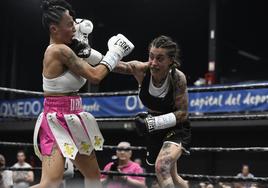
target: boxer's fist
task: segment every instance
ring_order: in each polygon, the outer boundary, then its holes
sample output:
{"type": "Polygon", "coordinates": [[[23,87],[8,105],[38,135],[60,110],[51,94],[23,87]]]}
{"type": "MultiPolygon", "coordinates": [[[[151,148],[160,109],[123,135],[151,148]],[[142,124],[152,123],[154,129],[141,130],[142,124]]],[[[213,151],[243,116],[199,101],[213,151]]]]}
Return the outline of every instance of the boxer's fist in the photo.
{"type": "Polygon", "coordinates": [[[90,20],[77,18],[76,20],[75,18],[75,28],[76,30],[74,38],[78,40],[88,44],[88,38],[89,34],[93,31],[93,24],[90,20]]]}
{"type": "MultiPolygon", "coordinates": [[[[76,30],[74,38],[75,39],[81,42],[85,43],[89,45],[89,43],[88,38],[89,34],[93,31],[93,24],[90,20],[77,18],[76,20],[75,18],[75,28],[76,30]]],[[[85,48],[88,49],[90,48],[90,53],[91,54],[87,54],[85,50],[80,51],[80,53],[80,54],[84,54],[85,53],[86,55],[79,55],[77,56],[81,57],[88,63],[92,66],[95,66],[99,64],[103,57],[103,55],[99,52],[93,49],[92,48],[91,50],[90,45],[89,48],[85,48]]],[[[75,51],[79,51],[79,50],[77,50],[75,51]]]]}
{"type": "Polygon", "coordinates": [[[152,116],[146,112],[141,112],[139,113],[135,116],[135,120],[134,120],[136,127],[137,133],[141,136],[143,136],[150,132],[151,132],[148,122],[148,118],[152,118],[152,116]]]}
{"type": "Polygon", "coordinates": [[[123,35],[122,34],[118,34],[118,35],[111,37],[108,42],[108,47],[109,51],[114,52],[118,54],[120,58],[119,60],[120,60],[124,57],[128,55],[134,49],[134,45],[123,35]]]}
{"type": "Polygon", "coordinates": [[[76,39],[73,39],[72,42],[69,47],[73,50],[76,55],[81,58],[88,58],[91,54],[91,48],[88,44],[83,42],[76,39]]]}
{"type": "Polygon", "coordinates": [[[109,39],[108,44],[108,51],[101,62],[99,63],[104,65],[110,70],[108,71],[112,71],[117,64],[123,57],[127,55],[134,49],[134,45],[125,37],[121,34],[116,35],[118,36],[114,36],[109,39]]]}

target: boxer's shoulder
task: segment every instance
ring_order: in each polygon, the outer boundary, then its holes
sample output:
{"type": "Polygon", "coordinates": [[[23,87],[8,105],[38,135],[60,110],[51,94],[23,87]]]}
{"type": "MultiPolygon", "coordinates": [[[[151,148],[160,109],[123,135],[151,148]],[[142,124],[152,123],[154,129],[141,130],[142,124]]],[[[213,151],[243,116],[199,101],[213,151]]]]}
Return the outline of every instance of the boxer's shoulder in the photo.
{"type": "Polygon", "coordinates": [[[71,51],[71,50],[67,45],[63,44],[50,44],[47,48],[45,52],[45,54],[53,55],[57,55],[63,53],[67,53],[71,51]]]}

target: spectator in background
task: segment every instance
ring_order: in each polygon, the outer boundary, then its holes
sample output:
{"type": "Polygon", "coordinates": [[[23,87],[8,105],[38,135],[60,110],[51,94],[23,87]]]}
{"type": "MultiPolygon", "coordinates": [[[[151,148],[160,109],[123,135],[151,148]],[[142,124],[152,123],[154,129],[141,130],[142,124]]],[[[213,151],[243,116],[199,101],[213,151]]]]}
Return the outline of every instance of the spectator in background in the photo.
{"type": "Polygon", "coordinates": [[[253,178],[254,176],[254,175],[250,173],[249,166],[245,164],[242,166],[241,173],[239,173],[238,172],[237,177],[242,178],[253,178]]]}
{"type": "Polygon", "coordinates": [[[229,183],[227,183],[219,182],[218,187],[221,188],[232,188],[231,184],[229,183]]]}
{"type": "Polygon", "coordinates": [[[142,160],[140,158],[136,158],[135,157],[134,162],[140,165],[141,167],[142,165],[142,160]]]}
{"type": "Polygon", "coordinates": [[[210,183],[208,183],[200,182],[199,184],[199,188],[214,188],[214,185],[210,183]]]}
{"type": "Polygon", "coordinates": [[[233,184],[233,188],[245,188],[242,183],[236,182],[233,184]]]}
{"type": "Polygon", "coordinates": [[[11,188],[13,184],[12,175],[12,171],[8,170],[2,170],[2,168],[4,168],[6,163],[5,158],[1,153],[0,156],[0,188],[11,188]]]}
{"type": "Polygon", "coordinates": [[[255,184],[252,184],[250,188],[258,188],[258,184],[254,183],[255,184]]]}
{"type": "Polygon", "coordinates": [[[136,158],[135,157],[134,162],[138,164],[142,167],[144,173],[147,171],[145,170],[147,169],[143,168],[143,164],[141,159],[140,158],[136,158]]]}
{"type": "Polygon", "coordinates": [[[204,182],[200,182],[199,184],[199,188],[206,188],[206,184],[204,182]]]}
{"type": "MultiPolygon", "coordinates": [[[[249,166],[245,164],[243,165],[242,166],[241,172],[237,174],[237,177],[242,178],[254,178],[254,175],[250,173],[249,166]]],[[[245,188],[249,188],[251,187],[251,183],[249,182],[245,182],[241,183],[244,187],[245,188]]]]}
{"type": "MultiPolygon", "coordinates": [[[[14,171],[13,174],[13,180],[14,184],[13,188],[28,188],[30,185],[34,180],[34,176],[33,171],[14,171]]],[[[12,166],[14,168],[32,168],[32,166],[26,162],[25,163],[26,157],[25,152],[21,150],[17,152],[17,159],[19,161],[12,166]]]]}
{"type": "Polygon", "coordinates": [[[213,184],[209,184],[205,187],[208,188],[214,188],[213,184]]]}
{"type": "MultiPolygon", "coordinates": [[[[112,161],[114,162],[110,162],[104,167],[104,171],[116,171],[124,173],[143,173],[143,171],[142,167],[138,164],[132,161],[131,162],[132,150],[128,149],[131,145],[127,142],[121,142],[118,144],[118,148],[116,152],[116,157],[118,157],[112,161]]],[[[101,180],[104,186],[108,188],[128,188],[145,187],[145,178],[143,177],[129,176],[111,176],[101,175],[101,180]]]]}

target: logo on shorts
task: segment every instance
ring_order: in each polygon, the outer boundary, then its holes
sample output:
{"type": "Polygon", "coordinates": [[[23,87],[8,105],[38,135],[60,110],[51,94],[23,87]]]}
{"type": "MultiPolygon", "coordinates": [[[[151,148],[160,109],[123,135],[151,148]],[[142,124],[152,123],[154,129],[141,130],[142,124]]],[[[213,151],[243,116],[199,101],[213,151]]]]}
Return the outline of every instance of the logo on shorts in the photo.
{"type": "Polygon", "coordinates": [[[64,153],[65,153],[69,156],[73,157],[74,149],[74,148],[71,144],[65,143],[64,144],[64,153]]]}
{"type": "Polygon", "coordinates": [[[82,141],[80,146],[82,151],[87,152],[85,153],[89,153],[90,146],[91,145],[87,143],[82,141]]]}
{"type": "Polygon", "coordinates": [[[94,139],[94,146],[96,147],[100,147],[102,143],[102,138],[98,136],[95,136],[94,139]]]}

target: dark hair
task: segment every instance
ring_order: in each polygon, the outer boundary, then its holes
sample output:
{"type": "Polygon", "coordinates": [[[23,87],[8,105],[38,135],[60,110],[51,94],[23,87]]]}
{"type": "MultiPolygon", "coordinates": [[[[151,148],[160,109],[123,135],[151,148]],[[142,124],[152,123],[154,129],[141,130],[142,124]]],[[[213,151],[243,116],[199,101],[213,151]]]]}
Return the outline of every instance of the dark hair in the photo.
{"type": "Polygon", "coordinates": [[[178,68],[180,67],[179,54],[180,49],[179,48],[177,43],[173,41],[170,37],[162,35],[153,40],[149,45],[149,50],[153,47],[158,48],[162,48],[167,49],[167,55],[172,59],[173,63],[172,67],[173,66],[176,66],[174,67],[178,68]]]}
{"type": "Polygon", "coordinates": [[[65,11],[68,10],[70,15],[75,19],[75,13],[70,4],[64,0],[43,0],[42,3],[41,7],[43,11],[42,18],[42,22],[43,26],[47,29],[49,29],[49,26],[54,23],[54,24],[58,24],[60,21],[65,11]]]}

